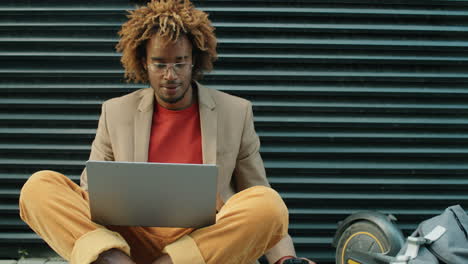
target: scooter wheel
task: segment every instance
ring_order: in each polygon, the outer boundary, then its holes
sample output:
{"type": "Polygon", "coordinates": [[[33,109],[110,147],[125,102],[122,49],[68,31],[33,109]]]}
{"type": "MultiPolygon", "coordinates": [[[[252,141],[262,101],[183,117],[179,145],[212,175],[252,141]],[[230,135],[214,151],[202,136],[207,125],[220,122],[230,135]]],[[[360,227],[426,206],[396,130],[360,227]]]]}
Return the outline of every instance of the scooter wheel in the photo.
{"type": "Polygon", "coordinates": [[[362,220],[363,221],[358,221],[350,225],[342,234],[338,241],[336,255],[336,264],[368,264],[366,263],[362,263],[352,256],[349,250],[358,250],[364,252],[386,253],[390,247],[390,243],[388,239],[380,228],[374,224],[368,221],[362,220]]]}

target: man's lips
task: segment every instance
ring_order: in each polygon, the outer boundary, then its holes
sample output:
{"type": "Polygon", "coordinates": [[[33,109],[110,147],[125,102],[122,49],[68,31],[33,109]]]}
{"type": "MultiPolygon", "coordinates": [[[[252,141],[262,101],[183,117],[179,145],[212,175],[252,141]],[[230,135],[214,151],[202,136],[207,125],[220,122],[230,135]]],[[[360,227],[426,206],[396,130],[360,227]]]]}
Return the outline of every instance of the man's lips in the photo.
{"type": "Polygon", "coordinates": [[[180,89],[180,85],[166,85],[162,86],[163,88],[163,89],[167,95],[172,96],[176,94],[177,94],[180,89]]]}
{"type": "Polygon", "coordinates": [[[163,85],[162,87],[166,88],[167,89],[174,89],[179,87],[181,85],[179,84],[172,84],[170,85],[163,85]]]}

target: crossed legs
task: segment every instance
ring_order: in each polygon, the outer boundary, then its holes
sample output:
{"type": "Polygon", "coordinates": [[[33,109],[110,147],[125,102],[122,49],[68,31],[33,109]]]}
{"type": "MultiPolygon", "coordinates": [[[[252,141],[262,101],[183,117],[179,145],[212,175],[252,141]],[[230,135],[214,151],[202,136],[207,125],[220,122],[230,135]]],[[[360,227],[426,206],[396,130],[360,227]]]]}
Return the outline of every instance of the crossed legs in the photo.
{"type": "Polygon", "coordinates": [[[115,248],[131,257],[138,264],[151,263],[165,254],[169,255],[174,264],[211,264],[222,263],[227,264],[252,263],[287,234],[288,224],[288,214],[287,209],[279,195],[272,189],[260,186],[250,188],[238,193],[229,199],[216,216],[216,224],[196,230],[183,228],[129,227],[101,226],[91,221],[89,209],[89,195],[64,175],[51,171],[41,171],[32,175],[22,189],[20,199],[20,214],[22,219],[60,255],[72,264],[88,264],[94,262],[101,253],[115,248]]]}

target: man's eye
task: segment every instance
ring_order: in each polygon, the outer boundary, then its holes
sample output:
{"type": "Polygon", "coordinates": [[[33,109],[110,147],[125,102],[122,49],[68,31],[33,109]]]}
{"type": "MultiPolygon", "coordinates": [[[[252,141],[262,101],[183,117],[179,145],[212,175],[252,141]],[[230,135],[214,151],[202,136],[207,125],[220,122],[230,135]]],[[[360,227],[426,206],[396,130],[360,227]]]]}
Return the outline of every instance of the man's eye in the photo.
{"type": "Polygon", "coordinates": [[[156,64],[153,64],[157,67],[155,68],[161,69],[165,69],[166,68],[166,64],[160,63],[156,64]]]}
{"type": "Polygon", "coordinates": [[[186,63],[178,63],[174,64],[174,66],[176,69],[180,69],[184,68],[185,64],[186,63]]]}

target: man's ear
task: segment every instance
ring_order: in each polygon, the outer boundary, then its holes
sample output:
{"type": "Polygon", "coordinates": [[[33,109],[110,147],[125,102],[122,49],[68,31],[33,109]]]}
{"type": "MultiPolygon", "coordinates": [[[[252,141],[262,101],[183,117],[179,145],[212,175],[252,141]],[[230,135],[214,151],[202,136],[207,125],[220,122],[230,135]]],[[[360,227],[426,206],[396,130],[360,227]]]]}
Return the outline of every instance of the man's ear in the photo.
{"type": "Polygon", "coordinates": [[[195,52],[192,52],[192,65],[195,65],[197,60],[197,56],[196,56],[195,52]]]}
{"type": "Polygon", "coordinates": [[[146,70],[147,72],[148,68],[146,60],[146,57],[142,57],[140,61],[140,62],[145,70],[146,70]]]}

